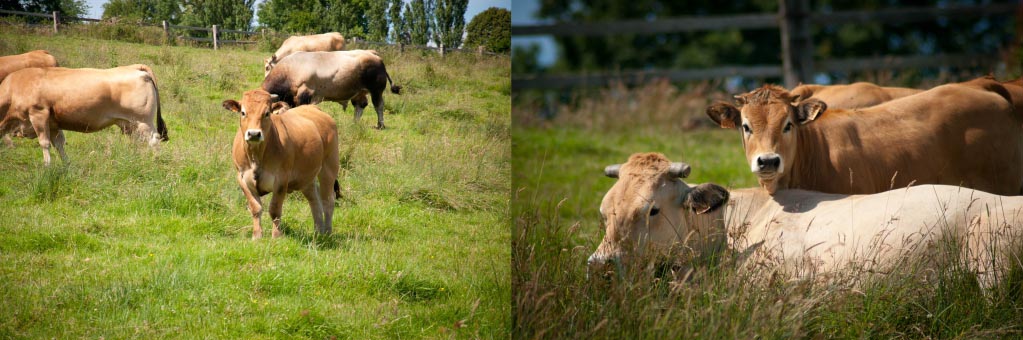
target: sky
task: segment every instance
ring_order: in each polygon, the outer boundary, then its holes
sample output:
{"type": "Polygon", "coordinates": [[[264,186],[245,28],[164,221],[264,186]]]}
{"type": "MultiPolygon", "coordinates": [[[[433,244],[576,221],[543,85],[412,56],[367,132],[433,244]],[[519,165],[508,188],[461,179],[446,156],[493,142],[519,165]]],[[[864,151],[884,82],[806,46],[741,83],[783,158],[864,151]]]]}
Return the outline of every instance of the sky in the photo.
{"type": "MultiPolygon", "coordinates": [[[[512,36],[512,46],[526,46],[534,44],[538,45],[540,48],[537,58],[538,64],[546,66],[553,64],[557,57],[558,51],[557,46],[552,36],[532,36],[520,37],[512,36]]],[[[541,23],[542,21],[534,17],[540,6],[538,0],[515,0],[512,10],[512,25],[516,25],[541,23]]]]}
{"type": "MultiPolygon", "coordinates": [[[[469,0],[468,6],[465,16],[466,25],[477,14],[491,7],[498,7],[511,10],[511,0],[469,0]]],[[[100,18],[102,15],[102,5],[109,1],[107,0],[86,0],[86,2],[89,7],[88,18],[100,18]]],[[[265,0],[257,0],[255,8],[258,8],[258,4],[263,2],[265,0]]],[[[406,4],[411,0],[405,0],[406,4]]],[[[520,3],[520,0],[515,1],[520,3]]]]}

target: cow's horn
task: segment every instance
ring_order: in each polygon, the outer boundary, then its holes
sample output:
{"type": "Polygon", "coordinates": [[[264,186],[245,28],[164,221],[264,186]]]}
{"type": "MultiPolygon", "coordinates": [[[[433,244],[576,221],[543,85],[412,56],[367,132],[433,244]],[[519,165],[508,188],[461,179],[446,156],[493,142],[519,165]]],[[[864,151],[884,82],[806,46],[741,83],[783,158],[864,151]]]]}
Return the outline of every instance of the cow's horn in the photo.
{"type": "Polygon", "coordinates": [[[673,162],[670,166],[668,171],[669,175],[675,177],[684,178],[688,177],[691,169],[689,165],[685,163],[679,162],[673,162]]]}
{"type": "Polygon", "coordinates": [[[276,94],[270,94],[271,103],[279,101],[279,96],[276,94]]]}
{"type": "Polygon", "coordinates": [[[619,164],[613,164],[615,165],[610,165],[606,167],[605,168],[605,174],[607,177],[614,178],[618,178],[619,176],[619,172],[621,165],[619,164]]]}

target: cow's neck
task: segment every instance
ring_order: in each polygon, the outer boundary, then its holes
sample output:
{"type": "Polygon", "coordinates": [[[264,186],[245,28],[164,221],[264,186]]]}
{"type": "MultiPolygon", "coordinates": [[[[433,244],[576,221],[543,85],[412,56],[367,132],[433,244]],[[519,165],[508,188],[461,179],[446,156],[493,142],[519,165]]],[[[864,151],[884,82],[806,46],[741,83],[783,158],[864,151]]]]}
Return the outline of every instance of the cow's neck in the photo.
{"type": "MultiPolygon", "coordinates": [[[[819,176],[827,171],[826,166],[829,162],[830,157],[827,138],[812,123],[797,129],[797,147],[795,159],[791,168],[786,170],[787,174],[779,178],[778,190],[794,188],[809,189],[817,188],[819,176]]],[[[829,180],[840,180],[833,178],[829,180]]]]}

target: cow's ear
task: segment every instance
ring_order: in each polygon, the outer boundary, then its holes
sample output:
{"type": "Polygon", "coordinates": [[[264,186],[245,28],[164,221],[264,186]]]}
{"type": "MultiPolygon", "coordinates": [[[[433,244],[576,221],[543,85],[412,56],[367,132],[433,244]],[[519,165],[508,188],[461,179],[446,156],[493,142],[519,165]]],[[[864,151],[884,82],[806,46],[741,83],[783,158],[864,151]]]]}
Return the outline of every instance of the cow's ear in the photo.
{"type": "Polygon", "coordinates": [[[695,186],[684,196],[683,204],[697,214],[701,214],[715,211],[728,202],[729,196],[729,192],[724,188],[715,184],[706,183],[695,186]]]}
{"type": "Polygon", "coordinates": [[[723,102],[720,102],[713,104],[706,109],[706,113],[715,123],[719,124],[721,128],[729,128],[727,129],[735,128],[740,125],[741,119],[739,109],[735,106],[731,104],[723,102]]]}
{"type": "Polygon", "coordinates": [[[816,98],[810,98],[794,104],[796,109],[795,117],[797,122],[801,124],[806,124],[814,120],[827,109],[827,104],[824,102],[816,98]]]}
{"type": "Polygon", "coordinates": [[[241,110],[240,105],[237,101],[230,99],[223,101],[222,106],[226,109],[230,111],[236,112],[240,112],[241,110]]]}
{"type": "Polygon", "coordinates": [[[290,107],[286,102],[280,101],[276,101],[278,102],[274,102],[271,106],[271,113],[276,115],[281,114],[285,112],[290,109],[290,107]]]}

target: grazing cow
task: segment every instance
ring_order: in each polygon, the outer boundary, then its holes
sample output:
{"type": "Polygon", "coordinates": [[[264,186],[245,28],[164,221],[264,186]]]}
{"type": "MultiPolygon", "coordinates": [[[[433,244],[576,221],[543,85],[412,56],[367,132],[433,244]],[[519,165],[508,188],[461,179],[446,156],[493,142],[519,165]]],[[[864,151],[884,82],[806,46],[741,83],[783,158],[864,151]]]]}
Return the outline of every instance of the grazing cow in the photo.
{"type": "Polygon", "coordinates": [[[799,85],[789,93],[802,99],[816,98],[826,103],[829,108],[838,109],[852,109],[869,107],[892,100],[918,93],[924,90],[896,87],[883,87],[867,82],[858,82],[853,84],[843,85],[832,85],[828,86],[812,84],[799,85]]]}
{"type": "Polygon", "coordinates": [[[282,208],[287,194],[294,191],[301,191],[309,203],[316,231],[322,234],[331,234],[334,201],[340,194],[337,178],[340,167],[337,127],[334,119],[312,104],[289,109],[286,103],[277,100],[276,96],[259,89],[245,92],[241,101],[225,100],[222,107],[241,114],[240,125],[233,142],[233,158],[239,184],[246,197],[253,220],[253,241],[262,237],[260,222],[263,209],[260,197],[273,192],[269,212],[273,225],[272,236],[276,238],[282,235],[279,227],[281,222],[282,208]]]}
{"type": "Polygon", "coordinates": [[[26,68],[43,67],[58,67],[56,59],[45,50],[36,50],[21,54],[6,56],[0,56],[0,82],[10,74],[18,70],[26,68]]]}
{"type": "Polygon", "coordinates": [[[1007,266],[1019,263],[1010,259],[1012,252],[1021,249],[1018,240],[1023,223],[1023,197],[998,196],[971,189],[944,185],[922,185],[868,195],[829,194],[800,190],[783,190],[771,195],[759,188],[729,191],[715,184],[689,185],[682,180],[690,171],[685,163],[673,163],[660,154],[632,154],[627,163],[607,167],[604,174],[618,180],[603,198],[599,210],[607,226],[603,240],[588,261],[594,270],[604,270],[609,262],[626,263],[639,257],[675,259],[681,249],[698,258],[718,255],[730,247],[746,269],[765,267],[804,278],[841,273],[843,269],[860,269],[866,272],[883,272],[896,269],[903,259],[917,258],[939,241],[957,240],[962,261],[977,274],[982,287],[989,288],[1000,278],[1007,266]]]}
{"type": "Polygon", "coordinates": [[[126,134],[132,134],[154,147],[162,140],[168,140],[167,128],[162,118],[158,91],[154,74],[147,65],[138,64],[108,69],[31,68],[20,70],[9,75],[0,85],[0,135],[12,134],[29,138],[38,138],[43,151],[43,158],[46,165],[50,164],[50,145],[55,145],[64,163],[68,161],[64,148],[64,130],[89,133],[95,132],[116,124],[126,134]]]}
{"type": "Polygon", "coordinates": [[[718,103],[708,107],[707,114],[723,128],[734,128],[740,131],[747,161],[760,184],[771,193],[781,189],[794,188],[844,194],[869,194],[914,184],[938,184],[959,185],[1001,195],[1019,195],[1023,186],[1023,117],[1013,111],[1011,98],[1004,86],[993,80],[982,78],[967,82],[946,85],[867,108],[853,110],[831,109],[823,102],[813,98],[799,101],[780,87],[768,85],[749,93],[737,96],[741,109],[729,103],[718,103]]]}
{"type": "Polygon", "coordinates": [[[345,41],[342,35],[337,32],[302,36],[292,36],[286,39],[278,50],[269,58],[265,59],[265,72],[264,77],[266,77],[277,63],[281,60],[296,52],[338,51],[344,50],[345,41]]]}
{"type": "Polygon", "coordinates": [[[391,92],[399,95],[401,87],[393,84],[382,60],[373,50],[352,50],[331,52],[297,52],[281,62],[271,71],[262,84],[262,89],[272,94],[279,95],[282,100],[291,105],[317,104],[325,100],[339,102],[345,109],[347,101],[352,100],[355,107],[355,121],[359,120],[367,103],[365,95],[370,94],[378,116],[377,129],[384,129],[383,115],[384,103],[382,94],[391,80],[391,92]]]}

